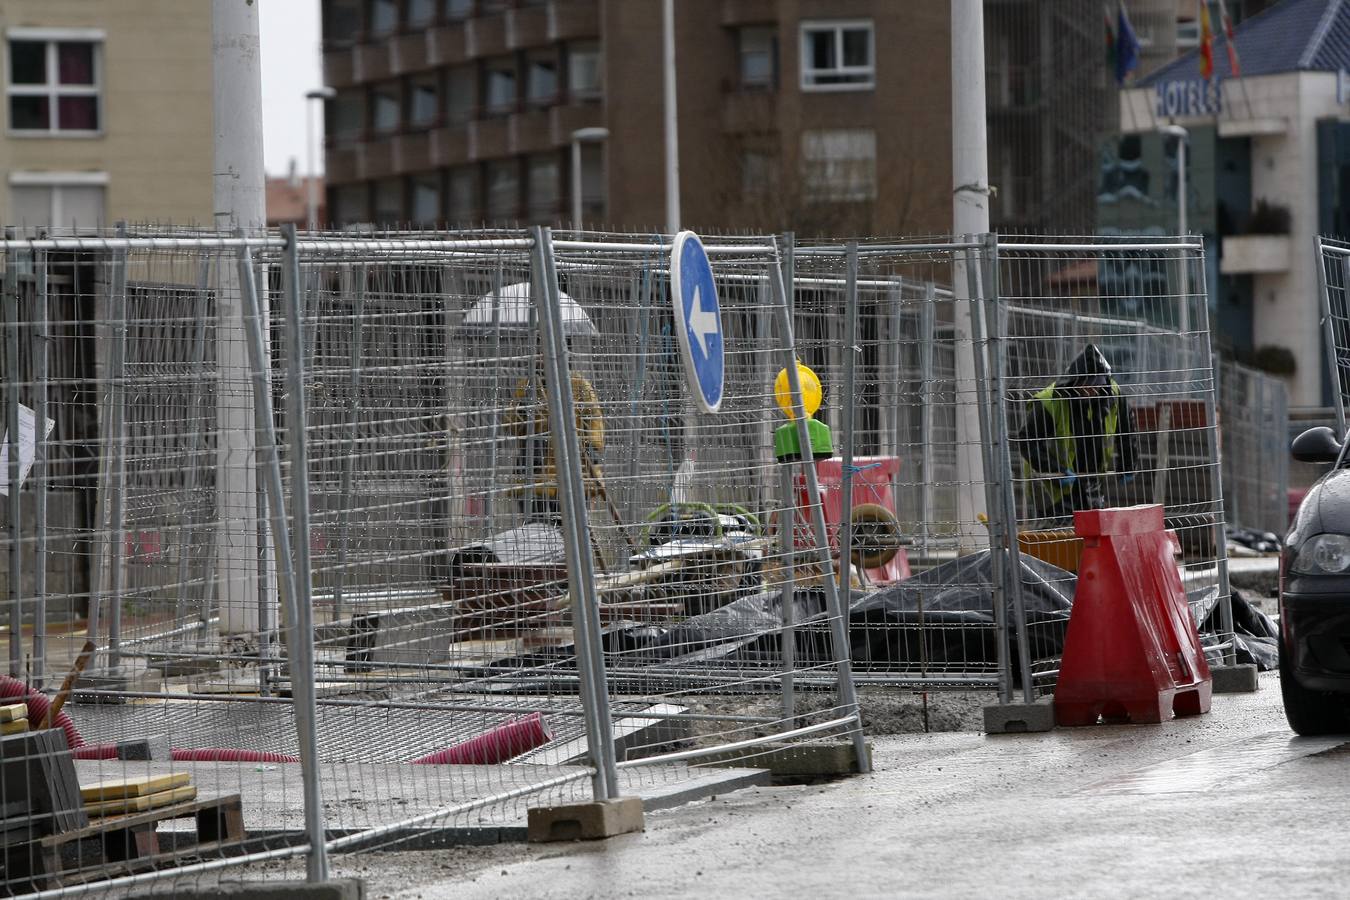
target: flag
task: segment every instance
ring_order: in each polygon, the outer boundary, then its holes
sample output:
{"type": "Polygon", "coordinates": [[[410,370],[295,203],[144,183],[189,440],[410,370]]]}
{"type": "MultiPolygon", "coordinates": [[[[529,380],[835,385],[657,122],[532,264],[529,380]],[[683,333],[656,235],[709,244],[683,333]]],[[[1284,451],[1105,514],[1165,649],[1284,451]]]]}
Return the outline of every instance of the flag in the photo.
{"type": "Polygon", "coordinates": [[[1123,86],[1128,75],[1138,67],[1139,61],[1140,44],[1132,27],[1122,1],[1118,7],[1118,16],[1114,49],[1115,76],[1118,86],[1123,86]]]}
{"type": "Polygon", "coordinates": [[[1212,79],[1214,73],[1213,54],[1213,36],[1208,8],[1207,0],[1199,0],[1200,41],[1199,45],[1200,61],[1200,75],[1207,81],[1212,79]]]}
{"type": "Polygon", "coordinates": [[[1225,0],[1218,0],[1218,5],[1222,26],[1226,40],[1226,46],[1232,77],[1241,77],[1240,68],[1235,41],[1235,30],[1232,20],[1227,11],[1225,0]]]}

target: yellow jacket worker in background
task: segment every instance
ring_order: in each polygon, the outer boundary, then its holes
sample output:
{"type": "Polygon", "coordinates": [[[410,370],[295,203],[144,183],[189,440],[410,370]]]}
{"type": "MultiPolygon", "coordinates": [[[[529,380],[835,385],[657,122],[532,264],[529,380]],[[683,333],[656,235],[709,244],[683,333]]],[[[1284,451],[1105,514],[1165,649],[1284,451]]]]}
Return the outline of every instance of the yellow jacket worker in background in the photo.
{"type": "MultiPolygon", "coordinates": [[[[521,379],[514,392],[516,402],[507,421],[511,432],[522,440],[521,457],[525,481],[526,512],[555,516],[559,514],[556,459],[549,427],[547,398],[544,394],[543,378],[539,375],[534,386],[533,414],[529,400],[531,388],[529,379],[521,379]]],[[[591,383],[580,374],[573,372],[570,377],[575,413],[575,422],[583,456],[583,479],[588,496],[599,496],[602,476],[600,462],[604,448],[604,422],[598,398],[591,383]]]]}

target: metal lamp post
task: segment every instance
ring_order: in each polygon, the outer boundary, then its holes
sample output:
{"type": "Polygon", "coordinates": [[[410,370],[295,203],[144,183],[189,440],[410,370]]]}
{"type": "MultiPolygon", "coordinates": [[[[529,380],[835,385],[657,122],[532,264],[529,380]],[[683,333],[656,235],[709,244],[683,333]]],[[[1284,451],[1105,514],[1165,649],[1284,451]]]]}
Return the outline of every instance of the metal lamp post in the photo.
{"type": "Polygon", "coordinates": [[[582,193],[582,168],[581,147],[583,142],[598,142],[606,140],[609,136],[609,129],[602,127],[588,127],[575,130],[571,135],[572,144],[571,155],[572,224],[575,231],[581,231],[583,210],[582,193]]]}
{"type": "Polygon", "coordinates": [[[313,101],[325,101],[333,98],[337,94],[333,88],[325,86],[306,92],[307,177],[306,192],[306,226],[308,231],[313,232],[318,229],[317,212],[318,205],[316,183],[317,176],[315,162],[313,101]]]}
{"type": "MultiPolygon", "coordinates": [[[[1188,220],[1187,161],[1189,134],[1187,128],[1174,124],[1164,124],[1157,127],[1157,133],[1177,139],[1178,189],[1178,227],[1180,237],[1184,240],[1188,233],[1188,220]]],[[[1183,250],[1180,261],[1180,305],[1179,326],[1183,341],[1190,330],[1189,302],[1189,261],[1183,250]]]]}

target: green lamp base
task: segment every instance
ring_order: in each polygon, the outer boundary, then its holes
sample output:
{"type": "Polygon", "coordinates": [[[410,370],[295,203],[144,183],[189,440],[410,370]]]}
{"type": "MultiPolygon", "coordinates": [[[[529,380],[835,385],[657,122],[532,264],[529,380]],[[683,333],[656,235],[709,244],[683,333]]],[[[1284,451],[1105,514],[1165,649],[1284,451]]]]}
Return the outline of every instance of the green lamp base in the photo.
{"type": "MultiPolygon", "coordinates": [[[[779,462],[798,461],[805,461],[806,457],[801,451],[798,426],[794,421],[775,429],[774,444],[775,457],[779,462]]],[[[811,446],[811,457],[818,460],[833,457],[832,435],[828,426],[814,419],[807,419],[807,423],[811,446]]]]}

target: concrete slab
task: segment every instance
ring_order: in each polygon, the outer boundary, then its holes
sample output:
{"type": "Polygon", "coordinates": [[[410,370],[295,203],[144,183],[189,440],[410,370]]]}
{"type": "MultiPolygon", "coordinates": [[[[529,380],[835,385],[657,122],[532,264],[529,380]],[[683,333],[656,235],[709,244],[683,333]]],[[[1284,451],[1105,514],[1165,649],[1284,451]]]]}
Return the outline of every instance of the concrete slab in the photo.
{"type": "MultiPolygon", "coordinates": [[[[233,882],[223,881],[205,890],[175,890],[174,897],[180,900],[271,900],[352,900],[363,900],[366,896],[365,883],[360,879],[336,879],[314,883],[299,881],[265,882],[233,882]]],[[[162,900],[164,894],[142,895],[153,896],[158,900],[162,900]]]]}
{"type": "Polygon", "coordinates": [[[1015,734],[1038,733],[1052,730],[1055,725],[1053,698],[1042,698],[1035,703],[994,704],[984,707],[984,733],[989,734],[1015,734]]]}
{"type": "Polygon", "coordinates": [[[1243,664],[1234,666],[1218,667],[1211,667],[1212,691],[1216,694],[1249,693],[1257,691],[1259,687],[1257,667],[1253,664],[1243,664]]]}
{"type": "Polygon", "coordinates": [[[642,802],[638,797],[619,797],[608,800],[558,806],[536,807],[528,809],[528,840],[535,843],[581,840],[594,840],[643,831],[645,823],[642,802]]]}
{"type": "MultiPolygon", "coordinates": [[[[842,777],[859,773],[857,755],[851,742],[814,743],[804,743],[763,745],[704,758],[703,763],[710,766],[740,766],[751,765],[767,770],[775,782],[842,777]]],[[[870,767],[871,745],[866,744],[866,749],[870,767]]]]}

